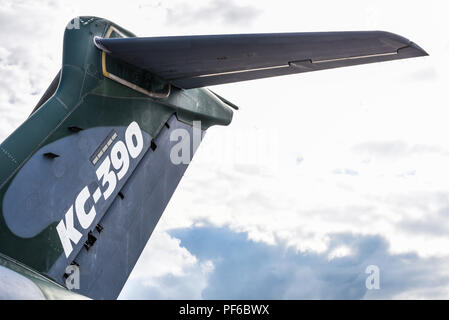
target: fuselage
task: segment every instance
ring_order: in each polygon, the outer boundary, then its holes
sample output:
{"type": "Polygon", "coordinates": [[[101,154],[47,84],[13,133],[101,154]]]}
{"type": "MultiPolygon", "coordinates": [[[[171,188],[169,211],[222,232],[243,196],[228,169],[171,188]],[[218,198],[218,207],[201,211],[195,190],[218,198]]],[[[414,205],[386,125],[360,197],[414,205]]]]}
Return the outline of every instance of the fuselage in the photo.
{"type": "Polygon", "coordinates": [[[75,293],[67,289],[46,277],[18,262],[4,255],[0,254],[0,283],[2,284],[0,287],[0,300],[42,300],[77,299],[88,299],[85,297],[75,293]]]}

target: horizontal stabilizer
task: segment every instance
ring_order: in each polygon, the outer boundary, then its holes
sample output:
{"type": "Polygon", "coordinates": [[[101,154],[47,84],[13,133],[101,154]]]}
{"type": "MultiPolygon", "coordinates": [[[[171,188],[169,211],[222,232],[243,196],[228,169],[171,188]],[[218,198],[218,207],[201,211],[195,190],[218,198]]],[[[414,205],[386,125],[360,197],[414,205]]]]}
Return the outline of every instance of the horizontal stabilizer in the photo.
{"type": "Polygon", "coordinates": [[[161,37],[129,38],[95,38],[96,45],[111,55],[124,61],[151,72],[179,87],[187,89],[290,74],[392,60],[423,56],[428,54],[414,43],[398,35],[380,31],[364,31],[360,32],[333,32],[257,34],[161,37]]]}

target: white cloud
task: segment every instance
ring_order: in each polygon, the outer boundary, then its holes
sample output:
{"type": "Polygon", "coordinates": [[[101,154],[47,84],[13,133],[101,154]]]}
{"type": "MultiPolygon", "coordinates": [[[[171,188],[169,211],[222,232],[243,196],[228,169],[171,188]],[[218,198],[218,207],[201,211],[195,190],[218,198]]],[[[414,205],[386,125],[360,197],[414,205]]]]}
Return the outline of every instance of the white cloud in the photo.
{"type": "Polygon", "coordinates": [[[352,254],[351,248],[347,246],[339,246],[331,251],[328,255],[328,260],[332,260],[338,258],[349,256],[352,254]]]}
{"type": "Polygon", "coordinates": [[[128,281],[119,298],[122,299],[201,299],[203,290],[208,284],[208,275],[214,270],[214,266],[212,262],[207,260],[200,261],[188,251],[184,248],[180,246],[180,240],[172,237],[165,232],[160,232],[157,228],[135,267],[128,281]]]}
{"type": "Polygon", "coordinates": [[[205,4],[201,3],[197,8],[196,3],[181,3],[167,9],[166,23],[184,26],[200,23],[207,24],[212,23],[224,25],[229,24],[247,26],[259,15],[261,10],[258,9],[254,6],[237,4],[230,0],[214,0],[205,4]]]}
{"type": "Polygon", "coordinates": [[[133,274],[134,278],[146,280],[145,279],[164,276],[168,274],[171,274],[175,276],[181,276],[185,275],[185,269],[195,266],[198,262],[196,258],[189,253],[186,249],[179,246],[180,242],[179,240],[171,237],[166,233],[160,233],[156,232],[153,236],[147,250],[144,251],[140,258],[138,263],[135,267],[133,274]],[[148,264],[151,264],[151,268],[148,268],[148,264]]]}

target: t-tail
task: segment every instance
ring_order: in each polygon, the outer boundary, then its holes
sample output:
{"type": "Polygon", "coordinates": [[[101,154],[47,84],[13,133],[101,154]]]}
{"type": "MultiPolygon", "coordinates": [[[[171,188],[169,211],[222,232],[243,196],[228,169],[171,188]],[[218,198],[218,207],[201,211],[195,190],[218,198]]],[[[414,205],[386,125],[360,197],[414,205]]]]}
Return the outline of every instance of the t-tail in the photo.
{"type": "Polygon", "coordinates": [[[82,296],[97,299],[114,299],[118,296],[185,171],[205,131],[213,125],[227,125],[231,122],[235,105],[209,90],[204,86],[426,55],[424,51],[405,38],[387,32],[338,32],[137,38],[134,34],[107,20],[94,17],[79,17],[70,22],[64,34],[63,59],[61,70],[28,119],[0,145],[0,298],[78,298],[82,296]],[[8,292],[2,284],[10,278],[10,271],[36,288],[25,292],[8,292]]]}

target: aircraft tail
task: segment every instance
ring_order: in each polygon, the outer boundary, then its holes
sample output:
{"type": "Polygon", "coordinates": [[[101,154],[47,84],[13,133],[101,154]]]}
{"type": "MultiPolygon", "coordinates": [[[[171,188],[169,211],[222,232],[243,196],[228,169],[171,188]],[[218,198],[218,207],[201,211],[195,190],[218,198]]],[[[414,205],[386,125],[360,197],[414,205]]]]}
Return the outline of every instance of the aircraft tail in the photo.
{"type": "Polygon", "coordinates": [[[79,272],[79,288],[73,288],[75,292],[97,299],[112,299],[117,297],[121,290],[186,169],[190,160],[206,129],[213,125],[228,125],[232,118],[232,112],[228,106],[206,89],[183,90],[176,88],[149,72],[107,56],[94,45],[93,37],[133,37],[133,34],[106,20],[92,17],[82,17],[70,23],[64,35],[63,67],[29,118],[0,145],[0,197],[1,201],[0,230],[0,252],[24,264],[64,286],[69,275],[67,270],[76,267],[79,272]],[[195,120],[200,124],[198,128],[193,126],[195,120]]]}

